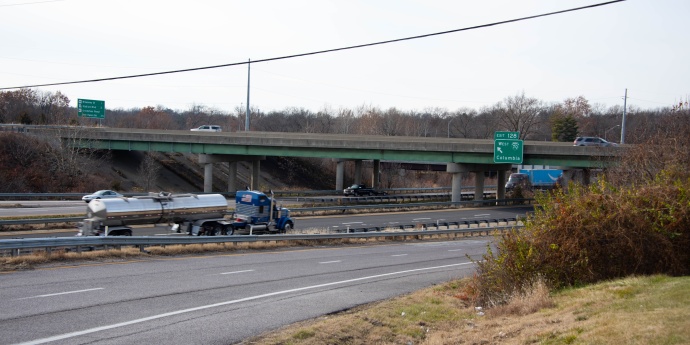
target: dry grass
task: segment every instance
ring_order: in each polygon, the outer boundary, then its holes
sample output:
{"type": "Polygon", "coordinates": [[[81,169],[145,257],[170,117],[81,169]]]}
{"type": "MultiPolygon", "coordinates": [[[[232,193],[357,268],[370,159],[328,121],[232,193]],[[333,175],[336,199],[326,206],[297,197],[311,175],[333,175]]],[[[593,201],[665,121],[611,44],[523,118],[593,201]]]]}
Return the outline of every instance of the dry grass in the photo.
{"type": "Polygon", "coordinates": [[[229,252],[247,250],[263,250],[294,246],[301,246],[312,245],[305,241],[277,242],[267,242],[235,243],[204,244],[157,246],[147,247],[145,251],[132,247],[128,247],[119,249],[113,248],[106,250],[84,251],[80,253],[61,250],[53,250],[49,253],[45,251],[38,251],[28,255],[8,257],[0,257],[0,271],[8,271],[33,268],[40,265],[70,262],[75,263],[97,261],[101,262],[119,259],[129,260],[135,258],[145,259],[157,256],[175,256],[210,253],[229,252]]]}
{"type": "Polygon", "coordinates": [[[508,305],[499,309],[480,310],[465,303],[461,292],[466,281],[455,281],[390,300],[366,305],[335,315],[302,322],[268,334],[246,340],[243,344],[282,344],[425,344],[430,345],[463,344],[686,344],[690,343],[690,277],[674,278],[663,276],[652,276],[623,279],[565,291],[550,295],[542,283],[534,283],[531,290],[514,297],[508,305]]]}
{"type": "Polygon", "coordinates": [[[135,248],[124,248],[119,250],[104,250],[100,251],[76,253],[77,252],[67,252],[63,250],[54,250],[50,252],[42,251],[38,251],[30,255],[26,255],[11,257],[0,257],[0,271],[8,271],[26,269],[30,269],[40,265],[70,262],[82,262],[97,261],[101,262],[116,259],[129,259],[139,257],[143,257],[147,254],[141,252],[135,248]]]}

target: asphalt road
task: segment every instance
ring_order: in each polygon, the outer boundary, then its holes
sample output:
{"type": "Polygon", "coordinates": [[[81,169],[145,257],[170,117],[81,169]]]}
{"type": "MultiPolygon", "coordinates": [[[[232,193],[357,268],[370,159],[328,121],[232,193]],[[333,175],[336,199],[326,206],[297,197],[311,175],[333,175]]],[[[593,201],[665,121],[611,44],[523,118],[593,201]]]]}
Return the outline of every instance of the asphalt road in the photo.
{"type": "Polygon", "coordinates": [[[40,216],[53,215],[86,214],[86,203],[82,201],[29,201],[23,200],[21,201],[0,201],[0,217],[40,216]]]}
{"type": "Polygon", "coordinates": [[[478,259],[484,251],[489,237],[443,242],[428,242],[333,248],[297,248],[272,252],[218,255],[182,258],[158,258],[139,261],[91,264],[40,269],[0,274],[0,344],[233,344],[249,337],[299,321],[347,309],[361,304],[393,297],[435,284],[471,274],[476,267],[466,258],[466,253],[478,259]]]}

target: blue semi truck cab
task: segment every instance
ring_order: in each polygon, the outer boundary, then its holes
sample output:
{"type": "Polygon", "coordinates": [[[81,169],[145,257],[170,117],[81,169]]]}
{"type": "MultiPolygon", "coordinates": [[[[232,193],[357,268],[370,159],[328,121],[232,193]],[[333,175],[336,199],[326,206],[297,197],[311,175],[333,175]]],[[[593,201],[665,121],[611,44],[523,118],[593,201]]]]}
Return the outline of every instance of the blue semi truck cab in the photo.
{"type": "Polygon", "coordinates": [[[253,234],[257,231],[262,232],[281,233],[285,233],[294,228],[294,220],[290,217],[290,213],[289,209],[279,206],[273,196],[272,192],[270,197],[261,191],[237,191],[235,199],[236,203],[235,214],[235,219],[232,226],[237,231],[253,234]]]}

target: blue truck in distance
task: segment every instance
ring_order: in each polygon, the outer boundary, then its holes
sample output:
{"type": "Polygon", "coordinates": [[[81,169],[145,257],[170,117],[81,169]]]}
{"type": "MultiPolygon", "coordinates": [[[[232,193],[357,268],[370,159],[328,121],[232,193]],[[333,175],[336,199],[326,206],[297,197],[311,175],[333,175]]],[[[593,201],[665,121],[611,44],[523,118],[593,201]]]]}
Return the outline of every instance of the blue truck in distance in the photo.
{"type": "Polygon", "coordinates": [[[286,208],[279,206],[273,197],[272,191],[270,197],[259,191],[248,191],[236,191],[236,198],[235,219],[232,226],[235,231],[252,234],[257,231],[261,232],[280,233],[284,233],[289,231],[294,228],[294,221],[290,216],[290,211],[286,208]]]}
{"type": "Polygon", "coordinates": [[[521,186],[529,190],[538,189],[552,189],[556,187],[559,182],[559,180],[563,174],[563,170],[553,169],[521,169],[516,173],[511,174],[505,186],[507,191],[510,191],[516,187],[521,186]]]}

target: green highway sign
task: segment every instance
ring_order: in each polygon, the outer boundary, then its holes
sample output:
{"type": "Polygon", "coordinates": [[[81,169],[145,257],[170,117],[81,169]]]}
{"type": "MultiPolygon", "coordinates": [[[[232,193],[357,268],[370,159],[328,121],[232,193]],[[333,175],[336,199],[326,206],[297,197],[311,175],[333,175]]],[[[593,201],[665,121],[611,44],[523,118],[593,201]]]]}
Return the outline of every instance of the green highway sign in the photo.
{"type": "Polygon", "coordinates": [[[494,137],[494,163],[504,163],[521,164],[523,161],[523,141],[518,139],[519,137],[519,132],[495,132],[494,137]]]}
{"type": "Polygon", "coordinates": [[[519,132],[512,132],[498,131],[494,133],[494,139],[515,139],[515,140],[519,139],[519,132]]]}
{"type": "Polygon", "coordinates": [[[78,99],[78,117],[97,118],[101,119],[105,118],[105,102],[100,100],[78,99]]]}

